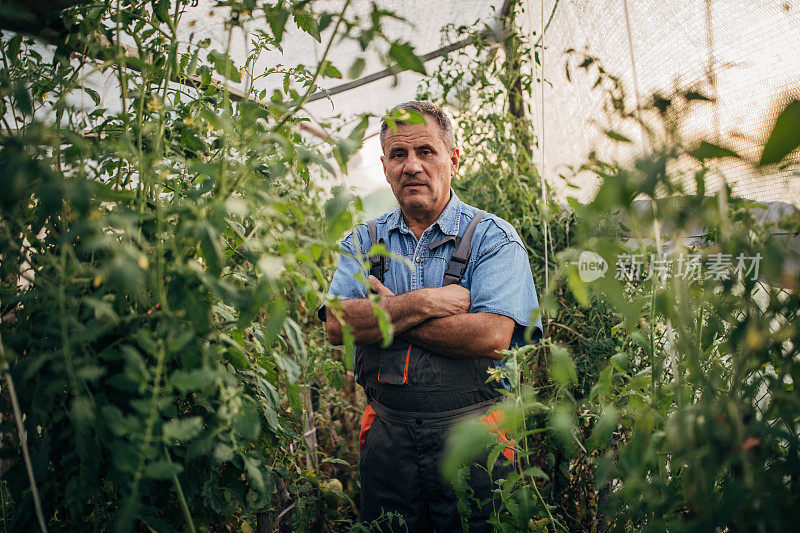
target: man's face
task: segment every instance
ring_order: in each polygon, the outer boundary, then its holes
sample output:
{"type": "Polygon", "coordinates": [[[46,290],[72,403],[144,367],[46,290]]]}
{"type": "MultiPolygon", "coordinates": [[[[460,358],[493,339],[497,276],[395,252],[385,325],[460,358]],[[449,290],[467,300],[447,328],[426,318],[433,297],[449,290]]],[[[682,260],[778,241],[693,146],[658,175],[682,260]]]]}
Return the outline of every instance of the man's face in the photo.
{"type": "Polygon", "coordinates": [[[458,148],[448,149],[442,136],[438,125],[431,117],[425,116],[426,124],[398,124],[396,133],[388,129],[384,139],[382,162],[385,175],[402,210],[437,214],[442,211],[449,201],[451,180],[458,168],[459,154],[458,148]]]}

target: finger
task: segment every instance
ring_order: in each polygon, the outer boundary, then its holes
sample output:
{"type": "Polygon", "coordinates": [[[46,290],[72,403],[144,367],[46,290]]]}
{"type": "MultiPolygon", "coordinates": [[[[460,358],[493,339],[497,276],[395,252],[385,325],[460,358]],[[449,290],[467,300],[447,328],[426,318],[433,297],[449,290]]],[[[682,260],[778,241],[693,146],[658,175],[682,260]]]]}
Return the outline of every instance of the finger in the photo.
{"type": "Polygon", "coordinates": [[[386,287],[374,276],[370,275],[369,280],[371,284],[373,289],[380,294],[386,296],[390,295],[394,295],[394,293],[386,287]]]}

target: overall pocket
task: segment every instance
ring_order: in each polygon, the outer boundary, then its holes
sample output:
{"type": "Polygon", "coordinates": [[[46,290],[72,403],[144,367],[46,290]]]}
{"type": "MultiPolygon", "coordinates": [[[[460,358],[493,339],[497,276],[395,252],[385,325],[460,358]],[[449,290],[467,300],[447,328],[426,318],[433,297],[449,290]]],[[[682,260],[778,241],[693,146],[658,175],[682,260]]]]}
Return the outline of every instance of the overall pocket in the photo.
{"type": "Polygon", "coordinates": [[[411,353],[411,345],[406,343],[399,343],[395,342],[389,347],[380,351],[380,356],[378,374],[378,382],[387,384],[398,385],[403,385],[408,384],[409,365],[409,361],[411,353]]]}
{"type": "MultiPolygon", "coordinates": [[[[445,356],[431,352],[422,348],[414,347],[411,353],[411,381],[413,385],[428,386],[436,386],[441,385],[442,365],[442,360],[445,356]]],[[[446,375],[450,376],[450,372],[446,370],[446,375]]],[[[464,364],[464,361],[458,361],[459,364],[464,364]]]]}

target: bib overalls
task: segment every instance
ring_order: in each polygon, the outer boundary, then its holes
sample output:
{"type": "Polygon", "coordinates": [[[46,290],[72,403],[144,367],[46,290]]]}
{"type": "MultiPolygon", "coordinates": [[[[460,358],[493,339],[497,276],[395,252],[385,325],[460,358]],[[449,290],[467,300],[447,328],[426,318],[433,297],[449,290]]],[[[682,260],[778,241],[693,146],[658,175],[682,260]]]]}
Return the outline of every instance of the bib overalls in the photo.
{"type": "MultiPolygon", "coordinates": [[[[441,477],[440,465],[446,433],[458,419],[471,414],[481,414],[495,404],[501,395],[494,384],[486,383],[492,359],[452,358],[397,340],[385,350],[377,344],[358,346],[355,353],[356,373],[368,399],[360,434],[361,520],[367,522],[377,519],[385,512],[401,515],[406,525],[400,526],[398,520],[389,520],[392,531],[462,531],[462,517],[471,531],[492,531],[487,521],[492,507],[493,483],[485,470],[476,465],[471,468],[469,484],[471,492],[469,510],[459,514],[455,489],[441,477]],[[480,507],[475,501],[487,502],[480,507]]],[[[485,212],[479,211],[458,239],[441,284],[459,283],[470,257],[470,242],[475,228],[485,212]]],[[[513,459],[513,451],[507,448],[494,470],[494,479],[505,478],[511,468],[503,457],[513,459]]],[[[384,257],[370,257],[370,273],[382,281],[386,267],[384,257]]],[[[376,243],[375,221],[368,221],[371,242],[376,243]]]]}

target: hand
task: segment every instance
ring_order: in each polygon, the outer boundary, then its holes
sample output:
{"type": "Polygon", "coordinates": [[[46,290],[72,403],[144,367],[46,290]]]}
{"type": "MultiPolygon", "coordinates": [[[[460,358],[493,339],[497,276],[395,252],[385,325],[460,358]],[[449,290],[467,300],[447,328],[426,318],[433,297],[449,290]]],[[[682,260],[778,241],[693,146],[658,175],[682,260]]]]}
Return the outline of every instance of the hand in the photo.
{"type": "MultiPolygon", "coordinates": [[[[452,284],[440,288],[424,289],[418,293],[425,295],[425,299],[431,318],[435,318],[468,313],[470,308],[471,302],[470,294],[469,290],[457,284],[452,284]]],[[[374,276],[369,276],[369,280],[372,287],[379,295],[386,296],[394,296],[394,293],[384,285],[374,276]]]]}
{"type": "Polygon", "coordinates": [[[436,318],[468,313],[470,309],[471,299],[469,290],[457,284],[452,284],[437,288],[427,289],[427,299],[431,307],[432,317],[436,318]]]}
{"type": "Polygon", "coordinates": [[[374,276],[370,275],[369,277],[369,281],[372,287],[379,295],[384,296],[394,296],[394,293],[386,287],[374,276]]]}

